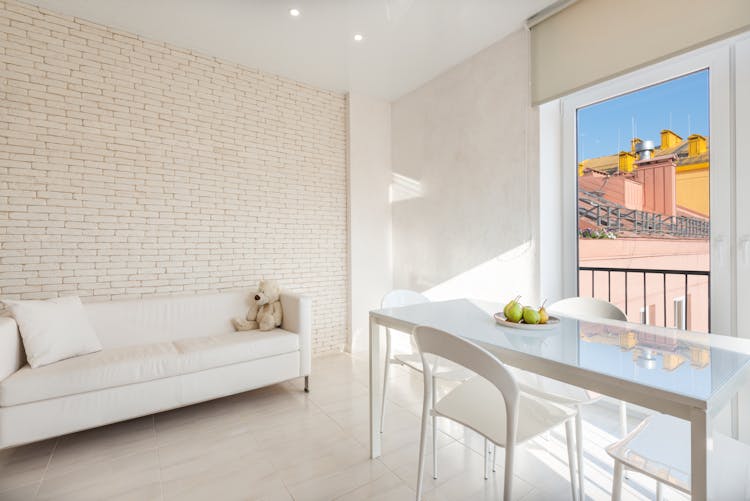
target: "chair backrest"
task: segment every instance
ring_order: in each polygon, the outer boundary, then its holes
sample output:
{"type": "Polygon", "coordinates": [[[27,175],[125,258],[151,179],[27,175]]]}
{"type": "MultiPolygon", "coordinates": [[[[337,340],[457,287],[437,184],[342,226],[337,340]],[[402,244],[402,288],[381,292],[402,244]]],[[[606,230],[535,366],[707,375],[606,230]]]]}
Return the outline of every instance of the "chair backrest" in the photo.
{"type": "MultiPolygon", "coordinates": [[[[513,375],[500,360],[483,348],[467,340],[428,326],[418,326],[412,331],[422,358],[425,387],[425,398],[431,394],[432,376],[432,367],[435,361],[430,355],[446,359],[467,369],[482,377],[495,386],[501,394],[505,403],[507,417],[506,444],[515,443],[517,426],[520,389],[513,375]]],[[[476,405],[482,405],[481,401],[476,405]]]]}
{"type": "Polygon", "coordinates": [[[548,311],[564,315],[580,316],[627,321],[627,316],[616,306],[606,301],[589,297],[571,297],[556,302],[549,306],[548,311]]]}
{"type": "Polygon", "coordinates": [[[382,308],[392,308],[412,305],[417,304],[426,303],[430,301],[427,297],[415,291],[403,289],[397,289],[389,292],[382,298],[381,305],[382,308]]]}

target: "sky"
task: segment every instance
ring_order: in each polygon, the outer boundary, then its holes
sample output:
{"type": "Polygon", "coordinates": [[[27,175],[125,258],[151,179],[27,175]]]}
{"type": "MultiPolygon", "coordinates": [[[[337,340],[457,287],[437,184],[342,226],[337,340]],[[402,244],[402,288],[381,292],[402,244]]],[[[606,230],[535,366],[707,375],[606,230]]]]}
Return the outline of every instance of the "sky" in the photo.
{"type": "Polygon", "coordinates": [[[657,147],[660,143],[660,130],[670,129],[685,139],[688,135],[696,133],[709,137],[709,77],[708,70],[704,70],[578,109],[578,161],[585,159],[614,154],[620,151],[629,151],[634,128],[637,137],[643,140],[652,140],[657,147]]]}

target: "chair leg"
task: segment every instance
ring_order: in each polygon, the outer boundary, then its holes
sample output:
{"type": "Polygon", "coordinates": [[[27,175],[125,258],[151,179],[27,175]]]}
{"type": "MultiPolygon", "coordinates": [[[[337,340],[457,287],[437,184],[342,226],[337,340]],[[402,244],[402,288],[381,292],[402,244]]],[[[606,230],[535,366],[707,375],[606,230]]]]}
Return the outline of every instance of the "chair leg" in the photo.
{"type": "Polygon", "coordinates": [[[571,488],[572,498],[574,501],[578,499],[578,480],[576,477],[576,456],[574,450],[574,436],[573,423],[571,419],[565,421],[566,440],[571,488]]]}
{"type": "Polygon", "coordinates": [[[504,487],[504,493],[503,497],[504,501],[511,501],[512,489],[513,485],[514,469],[515,444],[513,442],[506,444],[505,451],[505,464],[504,487]]]}
{"type": "Polygon", "coordinates": [[[423,488],[424,463],[426,448],[426,437],[428,425],[428,417],[432,409],[432,405],[430,401],[430,395],[426,394],[423,397],[423,405],[421,421],[421,426],[419,452],[417,481],[416,494],[416,500],[421,501],[423,488]]]}
{"type": "Polygon", "coordinates": [[[309,393],[310,389],[309,382],[309,376],[305,376],[304,381],[304,392],[309,393]]]}
{"type": "Polygon", "coordinates": [[[380,433],[383,433],[384,429],[384,418],[388,385],[389,370],[391,363],[391,334],[389,329],[386,329],[386,342],[385,365],[384,370],[383,391],[381,405],[380,428],[380,433]]]}
{"type": "MultiPolygon", "coordinates": [[[[619,411],[620,431],[621,439],[628,435],[627,414],[627,405],[625,401],[619,400],[619,411]]],[[[630,470],[624,470],[624,478],[629,478],[628,471],[630,470]]]]}
{"type": "Polygon", "coordinates": [[[485,438],[484,441],[484,479],[487,480],[490,476],[489,461],[488,461],[490,454],[490,441],[485,438]]]}
{"type": "Polygon", "coordinates": [[[575,418],[575,424],[577,456],[578,482],[579,495],[581,500],[585,499],[585,485],[584,462],[584,456],[583,452],[584,448],[584,443],[582,427],[582,405],[577,405],[577,414],[575,418]]]}
{"type": "MultiPolygon", "coordinates": [[[[437,416],[433,411],[432,420],[432,440],[433,462],[433,478],[436,479],[438,478],[438,467],[437,438],[437,416]]],[[[437,384],[436,378],[434,376],[432,379],[432,396],[433,408],[434,406],[434,402],[436,402],[437,392],[436,388],[437,384]]]]}
{"type": "Polygon", "coordinates": [[[663,485],[660,481],[656,481],[656,501],[662,501],[663,497],[663,485]]]}
{"type": "Polygon", "coordinates": [[[623,464],[619,461],[615,460],[612,489],[612,501],[620,501],[622,496],[623,470],[623,464]]]}

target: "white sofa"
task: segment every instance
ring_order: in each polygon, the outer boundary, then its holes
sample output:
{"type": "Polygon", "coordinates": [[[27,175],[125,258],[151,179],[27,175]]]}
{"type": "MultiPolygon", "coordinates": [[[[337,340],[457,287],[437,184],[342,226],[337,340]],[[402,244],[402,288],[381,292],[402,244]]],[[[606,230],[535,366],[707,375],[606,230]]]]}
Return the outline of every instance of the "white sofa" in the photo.
{"type": "Polygon", "coordinates": [[[309,298],[289,293],[282,293],[283,322],[281,327],[267,332],[254,331],[234,332],[230,319],[246,314],[248,291],[216,294],[91,303],[84,303],[86,312],[103,346],[103,351],[64,360],[32,370],[26,363],[21,340],[16,323],[11,317],[0,317],[0,448],[9,447],[204,401],[304,376],[306,389],[311,366],[311,302],[309,298]]]}

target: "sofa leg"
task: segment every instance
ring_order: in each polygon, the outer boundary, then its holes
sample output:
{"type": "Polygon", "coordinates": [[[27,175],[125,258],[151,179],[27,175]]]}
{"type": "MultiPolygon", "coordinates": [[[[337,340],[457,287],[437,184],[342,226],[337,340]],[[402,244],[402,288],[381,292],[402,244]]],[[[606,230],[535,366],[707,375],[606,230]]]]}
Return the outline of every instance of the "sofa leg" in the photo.
{"type": "Polygon", "coordinates": [[[305,376],[304,381],[304,392],[309,393],[309,376],[305,376]]]}

